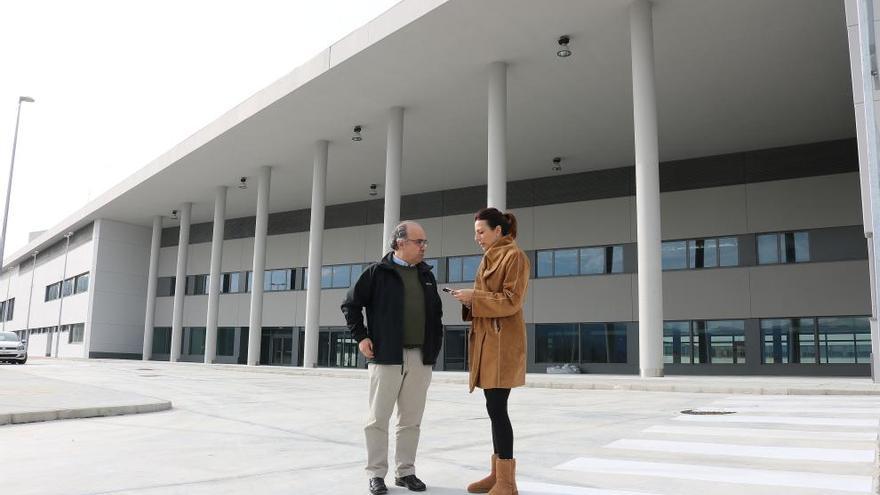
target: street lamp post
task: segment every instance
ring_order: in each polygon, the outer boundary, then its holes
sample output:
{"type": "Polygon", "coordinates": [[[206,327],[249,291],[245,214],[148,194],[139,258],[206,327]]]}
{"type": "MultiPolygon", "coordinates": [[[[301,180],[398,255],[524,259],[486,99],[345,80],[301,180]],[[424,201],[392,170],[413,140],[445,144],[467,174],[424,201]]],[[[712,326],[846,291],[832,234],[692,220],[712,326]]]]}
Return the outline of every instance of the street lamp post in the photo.
{"type": "MultiPolygon", "coordinates": [[[[61,333],[62,310],[65,294],[66,271],[69,251],[70,239],[74,232],[67,232],[65,235],[66,241],[65,254],[63,266],[62,275],[60,286],[60,294],[58,318],[55,336],[56,334],[55,349],[55,357],[59,358],[59,352],[61,333]]],[[[72,285],[71,289],[73,293],[74,288],[72,285]]]]}
{"type": "Polygon", "coordinates": [[[21,104],[24,102],[32,103],[35,101],[32,97],[20,96],[18,104],[12,151],[12,155],[9,172],[3,217],[2,228],[0,231],[0,269],[2,269],[2,264],[6,239],[7,222],[11,195],[11,190],[13,175],[18,134],[21,109],[21,104]]]}

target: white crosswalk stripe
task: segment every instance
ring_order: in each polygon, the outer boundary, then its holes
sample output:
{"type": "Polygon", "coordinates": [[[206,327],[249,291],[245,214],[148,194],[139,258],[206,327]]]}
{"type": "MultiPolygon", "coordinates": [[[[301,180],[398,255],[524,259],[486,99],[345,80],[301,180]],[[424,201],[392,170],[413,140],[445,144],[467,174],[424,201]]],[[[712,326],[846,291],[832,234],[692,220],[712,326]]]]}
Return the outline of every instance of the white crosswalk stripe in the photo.
{"type": "Polygon", "coordinates": [[[583,487],[570,486],[537,482],[521,481],[517,481],[517,486],[519,495],[653,495],[646,492],[640,492],[613,490],[607,489],[583,487]]]}
{"type": "Polygon", "coordinates": [[[872,486],[872,476],[844,475],[792,471],[732,468],[703,465],[636,461],[609,459],[590,457],[580,457],[555,467],[559,469],[610,474],[673,478],[752,485],[759,485],[821,489],[860,493],[870,493],[872,486]]]}
{"type": "Polygon", "coordinates": [[[729,490],[741,486],[743,494],[760,486],[765,487],[762,492],[795,495],[799,493],[872,493],[873,473],[880,423],[880,398],[868,397],[757,396],[720,398],[708,406],[699,406],[695,411],[732,411],[732,414],[710,415],[677,414],[666,423],[653,425],[630,437],[614,440],[591,452],[558,465],[556,469],[583,474],[585,484],[595,485],[610,476],[617,476],[616,492],[593,488],[540,484],[529,485],[523,494],[598,495],[625,493],[618,490],[643,487],[646,478],[676,479],[677,494],[694,487],[687,495],[705,493],[707,483],[725,483],[729,490]],[[631,477],[643,480],[620,483],[621,476],[625,482],[631,477]]]}

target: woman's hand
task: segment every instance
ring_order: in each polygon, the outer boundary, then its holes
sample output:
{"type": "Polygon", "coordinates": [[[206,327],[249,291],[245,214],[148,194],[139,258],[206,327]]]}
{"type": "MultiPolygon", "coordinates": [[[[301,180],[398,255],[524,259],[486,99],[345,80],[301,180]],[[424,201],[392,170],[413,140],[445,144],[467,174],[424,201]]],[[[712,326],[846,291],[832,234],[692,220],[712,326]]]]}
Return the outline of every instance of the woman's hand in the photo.
{"type": "Polygon", "coordinates": [[[453,297],[467,307],[471,307],[474,295],[474,289],[459,289],[452,292],[453,297]]]}

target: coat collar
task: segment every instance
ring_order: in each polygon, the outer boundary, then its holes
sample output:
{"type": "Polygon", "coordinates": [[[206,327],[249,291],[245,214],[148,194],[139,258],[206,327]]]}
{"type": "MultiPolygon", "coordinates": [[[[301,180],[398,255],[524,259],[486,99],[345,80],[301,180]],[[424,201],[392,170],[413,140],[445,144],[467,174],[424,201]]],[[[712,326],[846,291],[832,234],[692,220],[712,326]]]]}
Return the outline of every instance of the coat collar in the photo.
{"type": "MultiPolygon", "coordinates": [[[[393,270],[396,265],[392,258],[393,256],[393,252],[389,252],[378,262],[378,267],[393,270]]],[[[431,271],[433,267],[423,261],[413,266],[421,272],[431,271]]]]}
{"type": "Polygon", "coordinates": [[[514,238],[509,235],[505,235],[497,241],[485,251],[484,256],[487,268],[493,266],[506,256],[509,252],[518,250],[518,247],[514,238]]]}

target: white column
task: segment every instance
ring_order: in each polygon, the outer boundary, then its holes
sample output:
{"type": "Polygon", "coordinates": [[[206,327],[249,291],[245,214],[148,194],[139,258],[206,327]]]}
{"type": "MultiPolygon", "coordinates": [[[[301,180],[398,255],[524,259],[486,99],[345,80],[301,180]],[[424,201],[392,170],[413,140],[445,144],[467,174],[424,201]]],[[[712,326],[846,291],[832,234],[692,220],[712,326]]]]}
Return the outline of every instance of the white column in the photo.
{"type": "Polygon", "coordinates": [[[506,172],[507,116],[507,64],[503,62],[495,62],[490,65],[490,72],[488,96],[488,144],[487,163],[488,171],[487,194],[487,206],[496,208],[502,211],[506,211],[506,188],[507,176],[506,172]]]}
{"type": "Polygon", "coordinates": [[[271,167],[265,165],[259,170],[257,207],[256,216],[254,252],[253,263],[253,284],[250,289],[251,293],[247,359],[247,365],[252,366],[258,365],[260,358],[260,349],[262,329],[262,315],[264,287],[267,233],[268,219],[268,206],[270,189],[271,167]]]}
{"type": "Polygon", "coordinates": [[[386,163],[384,209],[383,230],[383,235],[380,241],[380,257],[388,252],[388,242],[393,230],[400,221],[400,203],[401,197],[400,182],[402,166],[403,138],[403,124],[404,112],[402,107],[393,107],[390,111],[388,127],[386,150],[386,163]]]}
{"type": "Polygon", "coordinates": [[[641,377],[657,377],[663,375],[663,316],[659,170],[658,136],[654,72],[653,35],[651,5],[647,0],[635,0],[630,7],[633,95],[636,187],[638,269],[639,347],[639,364],[641,377]]]}
{"type": "Polygon", "coordinates": [[[328,156],[328,141],[322,140],[316,143],[314,162],[312,195],[310,221],[308,272],[306,303],[304,355],[303,367],[313,367],[317,366],[321,288],[322,250],[324,227],[326,180],[328,156]]]}
{"type": "Polygon", "coordinates": [[[878,69],[877,53],[871,53],[876,37],[876,26],[880,16],[870,0],[857,0],[852,2],[845,2],[846,18],[854,21],[847,27],[850,50],[854,104],[855,108],[857,138],[859,150],[860,180],[864,231],[868,247],[868,256],[871,308],[870,322],[872,345],[872,377],[875,382],[880,381],[880,326],[878,322],[878,311],[880,292],[877,283],[880,270],[880,207],[880,137],[878,133],[877,101],[880,97],[880,79],[874,75],[878,69]]]}
{"type": "Polygon", "coordinates": [[[147,294],[145,315],[144,336],[142,360],[151,360],[152,354],[152,350],[157,287],[159,255],[161,243],[162,223],[162,216],[156,215],[153,219],[151,245],[148,278],[147,294]]]}
{"type": "Polygon", "coordinates": [[[182,203],[178,209],[180,221],[178,247],[178,253],[176,269],[175,290],[172,320],[171,349],[170,362],[177,362],[180,358],[182,345],[183,325],[183,316],[186,276],[188,249],[191,220],[192,203],[182,203]]]}
{"type": "Polygon", "coordinates": [[[227,186],[220,186],[216,188],[212,241],[211,260],[209,277],[207,318],[204,362],[209,365],[215,361],[216,355],[217,332],[221,283],[221,270],[222,250],[224,237],[225,217],[227,186]]]}

